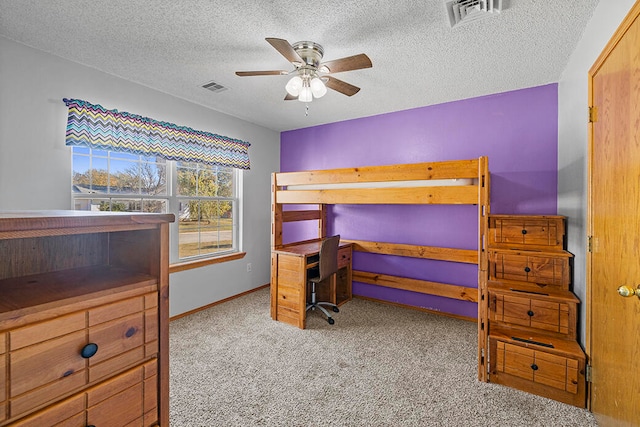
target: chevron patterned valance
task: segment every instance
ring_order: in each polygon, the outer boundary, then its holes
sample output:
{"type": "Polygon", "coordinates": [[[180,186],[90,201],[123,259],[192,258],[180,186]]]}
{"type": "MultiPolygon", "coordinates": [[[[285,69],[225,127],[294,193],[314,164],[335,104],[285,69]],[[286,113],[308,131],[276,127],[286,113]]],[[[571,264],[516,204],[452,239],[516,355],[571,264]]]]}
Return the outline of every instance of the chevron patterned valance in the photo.
{"type": "Polygon", "coordinates": [[[248,150],[251,143],[170,123],[158,121],[145,117],[115,110],[109,110],[82,100],[64,98],[63,100],[69,109],[66,133],[66,146],[87,146],[93,148],[133,153],[147,156],[156,155],[169,160],[176,160],[231,167],[241,169],[250,169],[248,150]]]}

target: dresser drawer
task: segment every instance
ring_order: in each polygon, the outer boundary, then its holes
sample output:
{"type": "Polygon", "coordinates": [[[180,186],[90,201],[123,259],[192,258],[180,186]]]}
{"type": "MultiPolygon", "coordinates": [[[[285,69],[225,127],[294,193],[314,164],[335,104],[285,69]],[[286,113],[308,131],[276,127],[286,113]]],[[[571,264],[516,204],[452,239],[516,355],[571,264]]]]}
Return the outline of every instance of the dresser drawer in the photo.
{"type": "Polygon", "coordinates": [[[155,359],[144,364],[50,406],[11,425],[18,427],[65,426],[74,427],[84,427],[88,425],[122,427],[131,425],[144,426],[154,425],[158,420],[157,407],[157,363],[155,359]]]}
{"type": "Polygon", "coordinates": [[[508,326],[513,326],[531,328],[546,332],[553,333],[566,338],[576,339],[576,316],[578,299],[573,295],[567,292],[564,297],[548,295],[542,295],[525,292],[512,291],[502,292],[492,290],[490,285],[489,292],[490,297],[489,313],[491,322],[498,322],[508,326]]]}
{"type": "Polygon", "coordinates": [[[503,280],[525,282],[535,284],[543,287],[547,286],[568,291],[570,282],[570,269],[569,260],[572,255],[567,252],[555,253],[516,251],[507,251],[489,250],[489,280],[503,280]]]}
{"type": "Polygon", "coordinates": [[[491,215],[489,218],[488,241],[488,245],[492,247],[542,248],[548,250],[563,250],[565,234],[564,217],[552,216],[510,216],[491,215]]]}
{"type": "Polygon", "coordinates": [[[9,387],[9,418],[14,418],[83,388],[131,367],[154,355],[147,354],[146,348],[157,348],[157,333],[145,334],[146,320],[150,321],[149,327],[157,327],[157,293],[146,294],[76,312],[49,320],[8,331],[10,344],[8,357],[9,387]]]}
{"type": "Polygon", "coordinates": [[[586,386],[584,374],[585,360],[584,354],[575,341],[564,341],[552,340],[543,336],[525,336],[520,343],[518,336],[496,337],[490,334],[490,381],[505,385],[581,407],[585,407],[585,390],[586,386]],[[544,345],[531,344],[537,342],[544,345]]]}

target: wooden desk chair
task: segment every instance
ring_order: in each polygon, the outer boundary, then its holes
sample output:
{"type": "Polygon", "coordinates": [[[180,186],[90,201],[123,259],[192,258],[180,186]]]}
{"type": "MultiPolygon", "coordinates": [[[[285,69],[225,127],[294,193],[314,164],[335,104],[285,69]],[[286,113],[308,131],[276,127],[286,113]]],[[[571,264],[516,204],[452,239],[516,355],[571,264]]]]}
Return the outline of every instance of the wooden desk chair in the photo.
{"type": "Polygon", "coordinates": [[[327,310],[323,306],[332,307],[333,312],[338,313],[339,309],[337,305],[330,302],[316,302],[316,285],[335,274],[338,269],[338,251],[340,235],[336,235],[327,238],[322,241],[321,247],[319,253],[319,264],[318,269],[311,269],[308,273],[308,283],[311,284],[311,302],[306,307],[306,311],[313,310],[317,308],[327,316],[327,320],[332,326],[335,322],[327,310]]]}

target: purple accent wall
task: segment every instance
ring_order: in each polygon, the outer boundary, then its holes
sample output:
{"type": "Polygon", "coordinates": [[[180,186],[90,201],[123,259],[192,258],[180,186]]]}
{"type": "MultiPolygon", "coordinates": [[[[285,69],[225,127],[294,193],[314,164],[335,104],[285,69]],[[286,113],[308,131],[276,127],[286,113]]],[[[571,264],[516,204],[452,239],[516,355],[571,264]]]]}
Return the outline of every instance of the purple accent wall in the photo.
{"type": "MultiPolygon", "coordinates": [[[[488,156],[491,175],[491,212],[509,214],[557,214],[557,141],[558,127],[557,84],[542,86],[341,122],[284,132],[281,136],[281,172],[291,171],[464,159],[488,156]]],[[[335,205],[329,211],[329,233],[353,239],[473,249],[477,249],[477,208],[473,206],[451,206],[335,205]]],[[[354,269],[473,287],[477,286],[477,266],[455,263],[356,253],[353,260],[354,269]]],[[[477,304],[354,282],[354,294],[472,317],[477,315],[477,304]]],[[[285,223],[284,241],[293,241],[316,237],[316,224],[285,223]]]]}

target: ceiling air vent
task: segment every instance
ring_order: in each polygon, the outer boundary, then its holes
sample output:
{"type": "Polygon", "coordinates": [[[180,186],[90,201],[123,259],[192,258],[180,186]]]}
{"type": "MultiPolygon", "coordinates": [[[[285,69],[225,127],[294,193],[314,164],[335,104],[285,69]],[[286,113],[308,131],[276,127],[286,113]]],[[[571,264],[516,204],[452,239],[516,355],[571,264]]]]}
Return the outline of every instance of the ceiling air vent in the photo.
{"type": "Polygon", "coordinates": [[[212,81],[203,85],[202,86],[202,87],[215,93],[221,92],[227,90],[227,88],[220,84],[212,81]]]}
{"type": "Polygon", "coordinates": [[[448,0],[445,2],[451,27],[455,27],[461,25],[466,24],[470,22],[489,17],[499,14],[502,9],[502,0],[448,0]]]}

